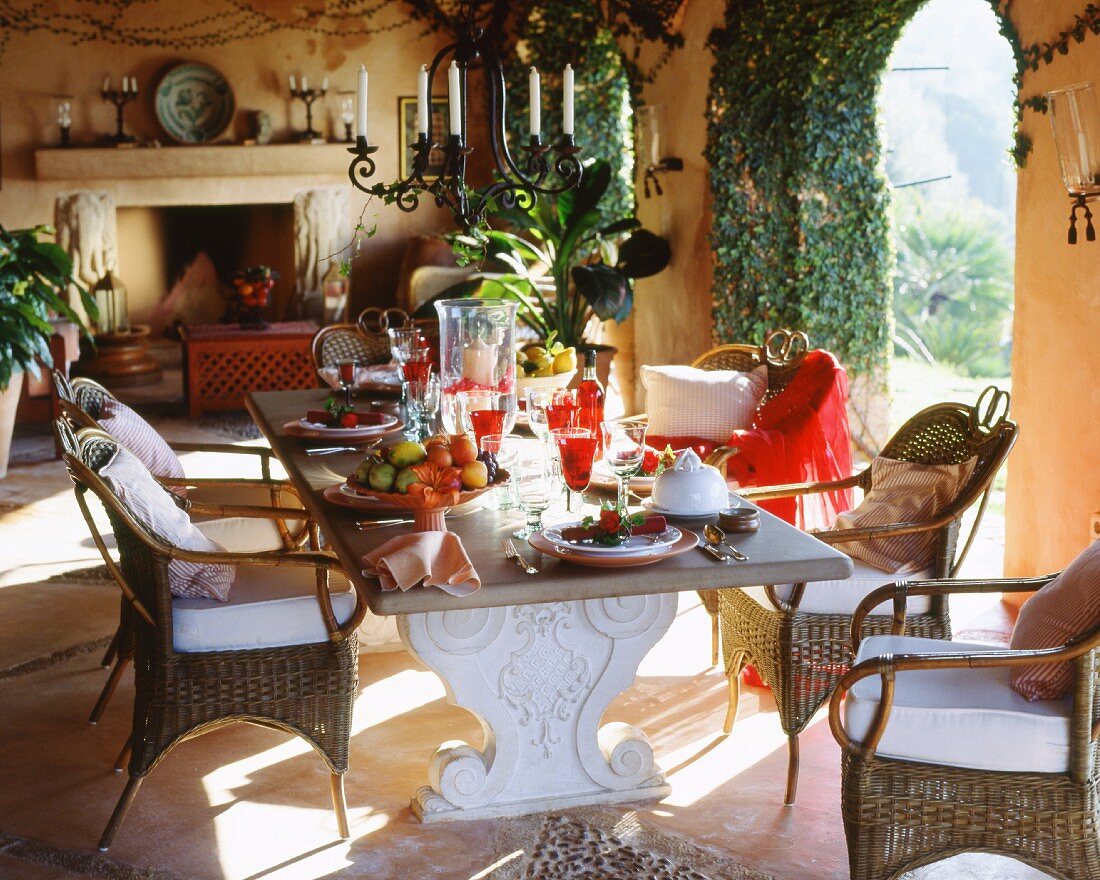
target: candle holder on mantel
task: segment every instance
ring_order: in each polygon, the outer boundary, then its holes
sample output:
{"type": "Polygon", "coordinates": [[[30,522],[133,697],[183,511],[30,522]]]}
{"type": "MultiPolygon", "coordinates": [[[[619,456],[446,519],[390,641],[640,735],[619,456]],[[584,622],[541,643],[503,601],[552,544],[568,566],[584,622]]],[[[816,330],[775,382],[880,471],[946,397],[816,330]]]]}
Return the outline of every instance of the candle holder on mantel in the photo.
{"type": "Polygon", "coordinates": [[[116,133],[108,138],[107,142],[116,146],[128,145],[135,143],[135,138],[124,133],[124,119],[123,110],[126,105],[136,100],[138,93],[136,77],[123,76],[121,89],[112,89],[109,77],[105,78],[101,90],[101,96],[103,100],[112,103],[116,109],[116,133]]]}
{"type": "Polygon", "coordinates": [[[306,108],[306,130],[299,133],[297,137],[300,142],[315,144],[324,144],[324,139],[320,133],[314,130],[312,124],[312,106],[315,101],[326,96],[328,89],[328,79],[324,79],[320,88],[308,88],[308,81],[306,77],[302,78],[301,85],[297,85],[292,75],[290,91],[292,99],[302,100],[306,108]]]}
{"type": "Polygon", "coordinates": [[[70,132],[72,123],[71,108],[71,95],[57,95],[57,118],[60,135],[58,147],[67,148],[71,146],[70,132]]]}

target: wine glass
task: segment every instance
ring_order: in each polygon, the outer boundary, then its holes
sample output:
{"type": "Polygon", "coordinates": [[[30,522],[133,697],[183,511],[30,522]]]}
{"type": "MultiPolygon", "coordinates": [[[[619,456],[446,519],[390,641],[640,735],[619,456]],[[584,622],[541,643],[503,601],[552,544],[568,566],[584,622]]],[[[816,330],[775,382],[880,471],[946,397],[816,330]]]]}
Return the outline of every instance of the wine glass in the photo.
{"type": "Polygon", "coordinates": [[[589,485],[598,442],[596,435],[587,428],[572,428],[553,429],[552,435],[556,443],[562,474],[567,490],[567,510],[571,511],[572,492],[584,492],[589,485]]]}
{"type": "Polygon", "coordinates": [[[359,361],[355,359],[339,360],[336,364],[337,381],[339,386],[345,393],[345,406],[350,409],[352,405],[351,400],[351,392],[355,385],[356,381],[356,376],[359,365],[359,361]]]}
{"type": "Polygon", "coordinates": [[[399,328],[389,328],[387,332],[389,337],[392,357],[394,361],[402,367],[402,402],[407,401],[407,382],[403,366],[408,362],[415,359],[420,350],[420,330],[415,327],[401,327],[399,328]]]}
{"type": "Polygon", "coordinates": [[[543,526],[541,519],[543,513],[549,508],[553,491],[553,480],[546,456],[542,455],[541,451],[528,448],[516,463],[513,475],[520,507],[526,515],[526,523],[524,527],[514,532],[514,537],[525,539],[542,530],[543,526]]]}
{"type": "Polygon", "coordinates": [[[438,377],[429,372],[427,379],[414,379],[408,382],[408,393],[407,408],[409,415],[411,431],[419,437],[429,432],[439,408],[440,398],[440,385],[438,377]]]}
{"type": "Polygon", "coordinates": [[[601,422],[604,457],[617,482],[617,499],[616,510],[623,511],[628,507],[628,480],[637,474],[642,464],[645,450],[646,423],[638,420],[614,420],[601,422]]]}
{"type": "Polygon", "coordinates": [[[550,432],[547,407],[553,403],[554,390],[529,387],[526,398],[527,404],[526,409],[529,425],[533,433],[544,443],[549,440],[550,432]]]}
{"type": "Polygon", "coordinates": [[[515,423],[516,400],[513,393],[478,390],[476,391],[460,391],[455,396],[456,425],[460,432],[473,432],[480,448],[481,439],[488,435],[510,433],[515,423]]]}
{"type": "MultiPolygon", "coordinates": [[[[495,456],[498,468],[511,473],[515,463],[519,457],[522,445],[521,439],[514,435],[490,434],[482,437],[478,445],[482,451],[491,453],[495,456]]],[[[498,495],[498,509],[509,509],[515,506],[514,492],[515,486],[515,481],[510,479],[504,487],[504,492],[498,495]]]]}
{"type": "Polygon", "coordinates": [[[553,393],[551,401],[546,407],[548,428],[551,432],[556,430],[576,427],[579,408],[574,390],[558,390],[553,393]]]}

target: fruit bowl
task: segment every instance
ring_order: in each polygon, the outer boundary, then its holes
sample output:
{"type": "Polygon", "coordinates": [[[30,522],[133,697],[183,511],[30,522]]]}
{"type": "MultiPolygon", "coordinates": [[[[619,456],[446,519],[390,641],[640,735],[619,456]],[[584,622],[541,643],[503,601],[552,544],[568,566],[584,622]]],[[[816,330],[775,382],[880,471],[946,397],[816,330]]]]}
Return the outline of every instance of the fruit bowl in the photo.
{"type": "Polygon", "coordinates": [[[517,395],[521,400],[525,397],[528,390],[533,388],[554,390],[567,388],[575,376],[577,371],[573,370],[568,372],[544,377],[528,377],[518,376],[516,380],[517,395]]]}
{"type": "Polygon", "coordinates": [[[506,482],[508,478],[508,473],[502,470],[498,472],[496,481],[482,488],[466,490],[450,490],[443,494],[447,501],[441,506],[437,498],[398,492],[380,492],[362,484],[352,475],[347,478],[346,485],[356,494],[375,499],[395,509],[411,510],[413,518],[413,530],[418,532],[427,531],[446,531],[445,514],[449,509],[471,501],[506,482]]]}

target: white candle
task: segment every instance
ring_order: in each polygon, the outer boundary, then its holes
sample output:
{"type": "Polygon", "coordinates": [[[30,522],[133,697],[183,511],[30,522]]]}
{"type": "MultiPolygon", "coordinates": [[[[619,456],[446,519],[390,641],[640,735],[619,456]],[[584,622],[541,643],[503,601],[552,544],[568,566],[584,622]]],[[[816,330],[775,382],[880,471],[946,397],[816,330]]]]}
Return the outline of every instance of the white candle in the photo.
{"type": "Polygon", "coordinates": [[[448,70],[449,90],[449,110],[450,134],[462,136],[462,104],[460,74],[456,61],[452,61],[448,70]]]}
{"type": "Polygon", "coordinates": [[[532,66],[529,72],[529,92],[530,98],[529,119],[530,135],[536,139],[541,131],[541,98],[540,77],[536,68],[532,66]]]}
{"type": "Polygon", "coordinates": [[[571,64],[567,64],[563,73],[563,134],[568,135],[574,135],[574,72],[571,64]]]}
{"type": "Polygon", "coordinates": [[[296,78],[294,74],[289,74],[289,84],[291,92],[297,92],[297,82],[296,78]]]}
{"type": "Polygon", "coordinates": [[[417,107],[417,132],[427,135],[429,128],[429,117],[430,107],[428,93],[428,65],[421,65],[418,74],[417,107]]]}
{"type": "Polygon", "coordinates": [[[328,91],[328,79],[326,75],[322,81],[321,87],[322,91],[328,91]]]}
{"type": "Polygon", "coordinates": [[[109,75],[106,75],[103,80],[102,89],[103,92],[108,92],[110,89],[111,83],[109,75]]]}
{"type": "Polygon", "coordinates": [[[134,94],[137,94],[138,88],[136,76],[131,76],[131,88],[134,94]]]}
{"type": "Polygon", "coordinates": [[[365,65],[361,65],[358,73],[356,119],[356,127],[357,137],[366,139],[367,135],[368,80],[368,75],[365,65]]]}
{"type": "Polygon", "coordinates": [[[304,92],[308,91],[309,88],[308,83],[308,78],[305,74],[301,78],[301,90],[304,92]]]}

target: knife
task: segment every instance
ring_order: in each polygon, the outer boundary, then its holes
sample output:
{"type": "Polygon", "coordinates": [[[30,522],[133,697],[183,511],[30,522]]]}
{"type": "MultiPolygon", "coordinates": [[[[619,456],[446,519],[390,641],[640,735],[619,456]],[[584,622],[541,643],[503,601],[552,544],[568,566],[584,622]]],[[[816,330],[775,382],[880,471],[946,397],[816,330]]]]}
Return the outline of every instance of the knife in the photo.
{"type": "Polygon", "coordinates": [[[708,543],[702,542],[697,545],[700,550],[708,553],[716,559],[724,563],[728,563],[732,558],[722,553],[712,545],[708,543]]]}

